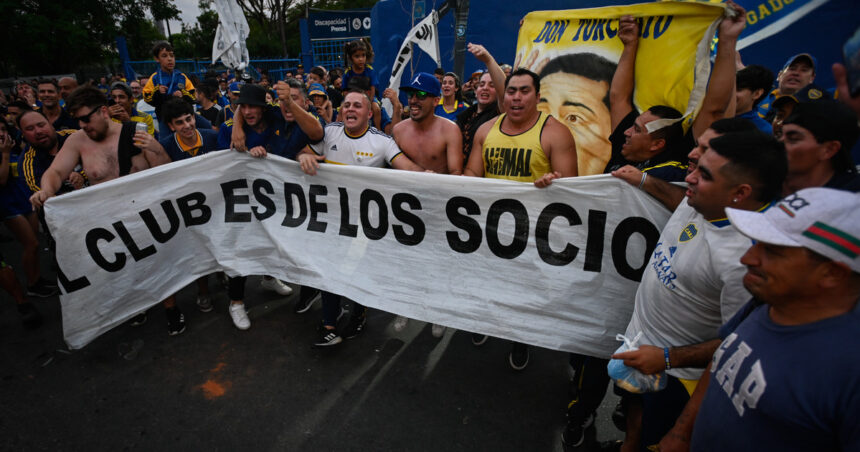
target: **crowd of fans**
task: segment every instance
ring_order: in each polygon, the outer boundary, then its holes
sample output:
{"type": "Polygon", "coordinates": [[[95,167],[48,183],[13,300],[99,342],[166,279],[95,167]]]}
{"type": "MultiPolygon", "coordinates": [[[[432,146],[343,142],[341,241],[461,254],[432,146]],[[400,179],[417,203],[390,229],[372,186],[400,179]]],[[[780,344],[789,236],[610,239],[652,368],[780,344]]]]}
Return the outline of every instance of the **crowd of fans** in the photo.
{"type": "MultiPolygon", "coordinates": [[[[632,101],[640,25],[629,15],[620,19],[618,35],[624,50],[610,81],[604,81],[611,125],[611,153],[604,171],[651,195],[674,213],[662,232],[635,294],[629,294],[635,309],[625,336],[641,336],[639,348],[606,356],[569,355],[573,376],[564,447],[628,450],[746,450],[853,450],[860,447],[860,352],[849,346],[858,327],[857,299],[860,294],[860,180],[851,153],[859,134],[860,99],[849,97],[844,66],[833,65],[837,87],[831,91],[813,84],[817,73],[827,70],[808,52],[790,56],[776,75],[764,66],[743,64],[735,45],[744,25],[744,10],[729,2],[739,13],[720,22],[717,54],[701,109],[685,131],[680,111],[660,104],[639,112],[632,101]],[[606,368],[611,357],[643,375],[666,379],[665,389],[653,391],[625,384],[613,386],[622,399],[612,419],[627,437],[617,444],[594,444],[586,438],[610,381],[606,368]]],[[[368,41],[356,40],[345,45],[345,69],[301,68],[274,84],[265,73],[259,80],[212,72],[201,80],[176,71],[173,48],[163,41],[152,48],[159,70],[139,80],[103,79],[79,87],[73,77],[20,84],[1,100],[5,118],[0,123],[0,181],[4,223],[21,245],[24,286],[5,262],[0,269],[0,284],[14,297],[26,327],[38,327],[41,317],[27,297],[50,297],[58,290],[39,273],[40,208],[49,197],[226,147],[261,158],[273,154],[298,161],[306,174],[316,174],[322,162],[515,180],[546,188],[554,179],[579,176],[577,141],[570,125],[538,107],[547,81],[527,69],[501,65],[480,45],[470,44],[467,50],[487,67],[465,81],[441,68],[433,74],[419,73],[400,87],[406,103],[391,89],[382,89],[371,65],[374,53],[368,41]]],[[[315,346],[336,346],[367,328],[366,309],[355,301],[345,323],[340,295],[301,286],[295,311],[303,314],[321,299],[323,319],[315,346]]],[[[246,277],[226,278],[230,317],[239,330],[251,327],[244,305],[246,277]]],[[[170,335],[183,333],[186,321],[173,295],[163,300],[170,335]]],[[[525,344],[513,344],[507,361],[518,371],[527,367],[530,352],[525,344]]],[[[196,305],[202,313],[213,310],[207,278],[200,278],[196,305]]],[[[289,296],[293,288],[268,275],[261,280],[264,287],[289,296]]],[[[471,342],[481,346],[488,337],[472,333],[471,342]]],[[[409,319],[397,317],[394,330],[403,330],[409,319]]],[[[434,324],[431,334],[441,338],[446,327],[434,324]]],[[[131,324],[147,320],[143,312],[131,324]]]]}

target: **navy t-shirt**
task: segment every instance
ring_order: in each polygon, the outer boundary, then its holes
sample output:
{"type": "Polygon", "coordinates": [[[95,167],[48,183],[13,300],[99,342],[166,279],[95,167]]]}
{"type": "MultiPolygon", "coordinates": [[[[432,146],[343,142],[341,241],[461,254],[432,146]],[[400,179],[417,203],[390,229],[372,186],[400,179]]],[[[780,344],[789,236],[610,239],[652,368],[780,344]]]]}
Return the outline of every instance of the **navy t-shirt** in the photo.
{"type": "Polygon", "coordinates": [[[188,149],[184,149],[181,145],[175,133],[163,139],[159,142],[174,162],[221,149],[218,145],[218,132],[211,129],[199,129],[196,131],[200,134],[201,142],[200,148],[188,149]]]}
{"type": "MultiPolygon", "coordinates": [[[[313,143],[295,121],[289,122],[284,120],[279,107],[272,106],[267,108],[265,115],[267,127],[264,131],[258,132],[245,124],[243,128],[246,135],[246,147],[250,149],[257,146],[262,146],[266,148],[267,153],[278,155],[290,159],[295,159],[297,154],[307,145],[313,143]]],[[[218,131],[218,144],[221,149],[230,147],[233,124],[231,120],[226,122],[218,131]]]]}
{"type": "Polygon", "coordinates": [[[763,451],[860,450],[860,349],[857,338],[860,327],[860,304],[856,304],[852,311],[842,315],[807,324],[790,326],[775,324],[768,315],[769,305],[756,305],[751,301],[720,329],[720,337],[725,338],[712,359],[709,386],[695,422],[691,451],[763,451]]]}

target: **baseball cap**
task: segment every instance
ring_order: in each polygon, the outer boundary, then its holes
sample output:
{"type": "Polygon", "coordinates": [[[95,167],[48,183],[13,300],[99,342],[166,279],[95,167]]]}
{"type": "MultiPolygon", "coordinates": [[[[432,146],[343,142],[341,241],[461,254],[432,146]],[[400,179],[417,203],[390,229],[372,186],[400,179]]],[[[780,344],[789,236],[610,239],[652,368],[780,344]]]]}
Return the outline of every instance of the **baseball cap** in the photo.
{"type": "Polygon", "coordinates": [[[740,232],[754,240],[780,246],[797,247],[805,247],[834,261],[845,263],[855,272],[860,272],[860,194],[822,187],[814,187],[801,190],[786,197],[763,213],[731,208],[725,209],[729,220],[740,232]]]}
{"type": "Polygon", "coordinates": [[[240,92],[242,84],[238,82],[233,82],[231,83],[230,83],[228,88],[230,92],[231,92],[235,94],[240,92]]]}
{"type": "Polygon", "coordinates": [[[777,107],[788,101],[793,101],[796,103],[800,103],[811,102],[829,98],[826,92],[818,86],[813,84],[810,84],[792,95],[782,95],[773,101],[773,107],[777,107]]]}
{"type": "Polygon", "coordinates": [[[840,152],[848,152],[855,143],[860,135],[860,128],[858,128],[857,117],[849,107],[843,103],[832,100],[823,99],[819,101],[798,103],[793,110],[791,114],[786,117],[782,124],[794,124],[810,131],[815,137],[818,142],[833,141],[839,141],[841,145],[840,152]]]}
{"type": "Polygon", "coordinates": [[[400,85],[400,89],[406,91],[424,91],[436,97],[439,97],[441,92],[441,86],[438,80],[434,75],[424,72],[419,72],[414,77],[410,83],[400,85]]]}
{"type": "Polygon", "coordinates": [[[266,99],[266,89],[260,85],[252,84],[246,84],[241,87],[239,98],[236,103],[242,105],[267,106],[266,99]]]}
{"type": "Polygon", "coordinates": [[[308,91],[308,96],[317,95],[327,96],[327,93],[322,85],[317,83],[314,83],[309,85],[308,91]]]}
{"type": "Polygon", "coordinates": [[[814,72],[816,72],[817,60],[811,54],[807,53],[800,53],[789,58],[785,64],[782,69],[784,71],[793,64],[799,59],[803,59],[811,66],[814,72]]]}

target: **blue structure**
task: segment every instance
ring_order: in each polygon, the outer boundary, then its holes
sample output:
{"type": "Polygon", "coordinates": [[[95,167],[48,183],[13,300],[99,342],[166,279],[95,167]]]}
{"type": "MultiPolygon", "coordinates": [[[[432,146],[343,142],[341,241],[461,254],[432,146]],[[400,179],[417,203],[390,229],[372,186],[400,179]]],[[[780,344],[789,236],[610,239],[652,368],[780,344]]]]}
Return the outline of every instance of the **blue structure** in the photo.
{"type": "MultiPolygon", "coordinates": [[[[816,56],[819,64],[815,82],[822,87],[832,87],[834,83],[830,67],[833,63],[842,61],[841,51],[842,45],[860,25],[860,16],[857,12],[857,0],[826,0],[823,4],[795,21],[776,34],[741,50],[741,56],[746,64],[760,64],[771,68],[776,74],[788,58],[796,53],[807,52],[816,56]]],[[[513,64],[520,19],[530,11],[573,9],[606,6],[610,4],[632,4],[645,2],[620,0],[610,2],[595,0],[533,0],[526,2],[504,2],[484,0],[471,0],[465,33],[466,41],[484,45],[500,63],[513,64]]],[[[371,31],[371,38],[376,56],[373,65],[383,86],[387,84],[394,58],[411,27],[412,0],[381,0],[371,10],[371,18],[374,25],[371,31]]],[[[741,38],[756,32],[779,19],[798,11],[813,0],[735,0],[748,10],[748,26],[741,38]]],[[[446,71],[454,68],[454,14],[453,10],[440,19],[438,24],[442,65],[446,71]]],[[[413,60],[414,71],[432,72],[436,65],[429,56],[416,49],[413,60]]],[[[468,54],[465,60],[464,75],[483,69],[483,65],[468,54]]],[[[426,11],[439,10],[447,0],[424,0],[426,11]]],[[[408,67],[403,79],[412,75],[408,67]]]]}

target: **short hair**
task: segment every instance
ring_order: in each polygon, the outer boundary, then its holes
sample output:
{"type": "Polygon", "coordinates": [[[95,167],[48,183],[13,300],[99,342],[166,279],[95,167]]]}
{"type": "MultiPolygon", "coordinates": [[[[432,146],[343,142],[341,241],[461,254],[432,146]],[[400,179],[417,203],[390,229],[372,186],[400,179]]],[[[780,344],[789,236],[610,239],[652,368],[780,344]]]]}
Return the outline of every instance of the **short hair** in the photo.
{"type": "Polygon", "coordinates": [[[540,77],[542,78],[554,73],[561,72],[577,75],[598,82],[607,82],[607,90],[606,94],[602,100],[606,107],[610,107],[609,93],[612,80],[617,64],[612,62],[605,58],[593,53],[584,52],[563,55],[549,61],[540,72],[540,77]]]}
{"type": "Polygon", "coordinates": [[[533,86],[536,93],[540,93],[540,83],[541,77],[537,74],[525,68],[521,67],[514,71],[506,78],[504,87],[507,88],[511,79],[517,76],[527,76],[531,77],[533,86]]]}
{"type": "Polygon", "coordinates": [[[89,107],[98,108],[107,104],[107,97],[102,91],[97,88],[90,86],[83,86],[76,89],[71,93],[66,101],[67,108],[69,112],[74,112],[83,107],[89,107]]]}
{"type": "Polygon", "coordinates": [[[326,72],[324,68],[320,66],[315,66],[308,72],[317,76],[322,80],[324,80],[326,75],[326,72]]]}
{"type": "Polygon", "coordinates": [[[344,59],[346,67],[352,67],[351,57],[357,50],[364,50],[366,55],[366,63],[372,63],[374,55],[371,44],[363,39],[356,39],[344,45],[344,59]]]}
{"type": "Polygon", "coordinates": [[[708,128],[721,135],[729,133],[756,130],[758,130],[754,123],[748,119],[737,117],[733,117],[731,118],[724,118],[713,122],[708,128]]]}
{"type": "Polygon", "coordinates": [[[41,79],[37,82],[37,86],[39,85],[46,84],[50,84],[54,86],[55,90],[59,91],[59,86],[56,80],[51,79],[43,78],[45,79],[41,79]]]}
{"type": "Polygon", "coordinates": [[[438,66],[435,70],[434,68],[434,75],[445,75],[446,73],[443,68],[439,67],[438,66]]]}
{"type": "Polygon", "coordinates": [[[151,51],[153,56],[157,58],[162,50],[166,50],[169,52],[174,52],[174,49],[171,44],[167,41],[161,40],[163,41],[156,41],[151,51]]]}
{"type": "Polygon", "coordinates": [[[194,116],[195,114],[193,106],[183,99],[174,97],[164,102],[161,109],[161,116],[166,124],[170,124],[175,119],[188,114],[194,116]]]}
{"type": "Polygon", "coordinates": [[[298,89],[304,99],[308,98],[307,93],[302,83],[296,79],[290,78],[285,81],[290,88],[293,88],[298,89]]]}
{"type": "Polygon", "coordinates": [[[783,185],[787,172],[788,165],[784,146],[772,136],[758,130],[748,130],[740,132],[730,132],[710,140],[709,147],[718,154],[729,161],[727,165],[723,167],[722,173],[738,183],[747,183],[753,187],[753,197],[760,202],[768,202],[778,199],[781,195],[783,185]]]}
{"type": "MultiPolygon", "coordinates": [[[[15,123],[16,128],[20,130],[21,128],[21,122],[24,117],[28,114],[33,113],[38,114],[42,116],[47,120],[47,119],[42,112],[30,109],[26,109],[28,110],[23,110],[20,115],[16,118],[15,123]]],[[[7,131],[9,131],[8,127],[7,131]]],[[[8,123],[6,123],[7,125],[8,126],[8,123]]]]}
{"type": "Polygon", "coordinates": [[[756,106],[769,94],[769,91],[773,84],[775,78],[773,72],[769,69],[760,65],[750,65],[740,70],[736,74],[736,90],[748,89],[753,92],[759,89],[763,90],[762,94],[754,100],[753,105],[756,106]]]}
{"type": "Polygon", "coordinates": [[[353,93],[361,94],[369,103],[368,106],[372,105],[372,101],[368,95],[367,96],[366,90],[357,89],[353,88],[354,89],[348,89],[344,94],[344,100],[348,94],[353,93]]]}
{"type": "Polygon", "coordinates": [[[830,160],[836,172],[856,173],[856,168],[851,157],[850,152],[860,135],[856,114],[844,103],[828,99],[820,99],[815,101],[798,103],[790,115],[784,119],[783,125],[794,124],[809,131],[818,143],[823,143],[829,141],[839,141],[840,149],[830,160]]]}

